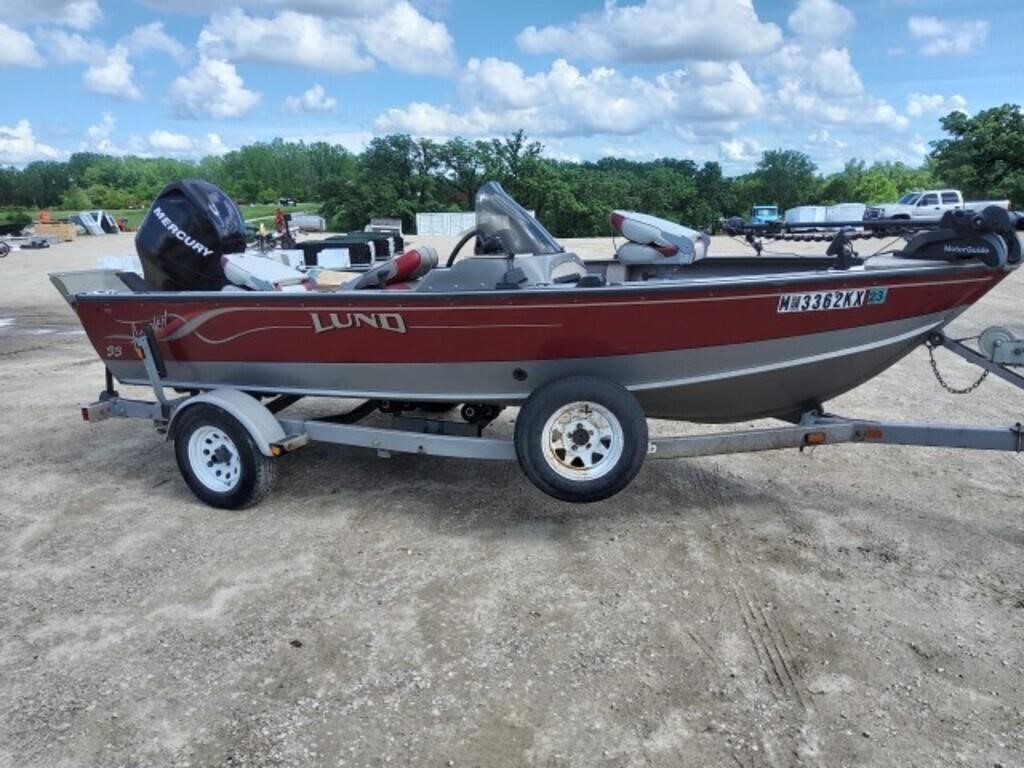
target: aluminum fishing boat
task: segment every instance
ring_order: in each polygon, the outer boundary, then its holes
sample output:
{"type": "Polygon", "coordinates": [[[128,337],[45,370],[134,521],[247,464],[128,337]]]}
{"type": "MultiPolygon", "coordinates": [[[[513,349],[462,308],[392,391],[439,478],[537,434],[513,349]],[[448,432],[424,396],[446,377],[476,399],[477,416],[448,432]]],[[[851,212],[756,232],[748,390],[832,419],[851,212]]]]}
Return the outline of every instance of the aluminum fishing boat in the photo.
{"type": "Polygon", "coordinates": [[[483,426],[503,407],[559,398],[577,403],[575,411],[550,403],[523,427],[541,434],[538,457],[516,446],[520,462],[549,469],[545,490],[563,498],[594,500],[618,491],[633,475],[610,482],[599,468],[625,462],[638,468],[648,440],[622,434],[643,417],[705,422],[735,422],[768,416],[794,421],[891,366],[971,306],[1021,264],[1017,217],[999,209],[948,214],[941,222],[907,224],[899,247],[867,257],[856,256],[850,236],[840,231],[823,256],[713,257],[708,236],[664,220],[628,211],[612,212],[611,223],[622,242],[607,260],[587,261],[564,249],[542,225],[493,182],[482,187],[476,202],[477,224],[441,266],[427,248],[416,249],[349,275],[337,290],[312,290],[309,280],[248,282],[232,279],[237,209],[211,187],[193,183],[159,197],[137,237],[145,276],[102,270],[54,274],[52,281],[71,305],[112,377],[125,384],[152,385],[156,369],[160,386],[194,395],[212,391],[244,393],[251,399],[317,397],[359,398],[395,411],[461,404],[466,421],[483,426]],[[458,257],[472,234],[474,252],[458,257]]]}

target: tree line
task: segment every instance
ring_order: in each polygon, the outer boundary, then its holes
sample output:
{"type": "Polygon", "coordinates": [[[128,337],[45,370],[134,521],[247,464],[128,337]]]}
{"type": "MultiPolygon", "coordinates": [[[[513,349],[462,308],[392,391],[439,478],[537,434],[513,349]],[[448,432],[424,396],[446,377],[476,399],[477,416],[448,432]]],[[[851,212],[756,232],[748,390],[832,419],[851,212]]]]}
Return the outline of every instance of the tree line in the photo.
{"type": "Polygon", "coordinates": [[[1024,205],[1024,116],[1017,105],[1004,105],[973,116],[953,112],[939,120],[947,136],[936,142],[924,165],[917,168],[898,162],[849,161],[841,171],[823,175],[805,153],[789,149],[766,150],[751,173],[728,178],[718,163],[665,158],[644,162],[609,157],[593,162],[571,162],[544,157],[542,144],[531,140],[521,131],[502,139],[469,141],[461,138],[440,142],[397,134],[376,138],[358,155],[338,145],[273,140],[195,162],[163,158],[117,157],[93,153],[76,153],[64,162],[32,162],[22,169],[0,168],[0,206],[30,208],[58,207],[64,209],[145,207],[168,181],[184,177],[203,177],[220,186],[241,203],[267,203],[285,197],[317,202],[334,229],[360,228],[373,216],[398,216],[411,231],[416,212],[471,210],[477,189],[487,180],[495,179],[559,236],[594,236],[608,233],[607,213],[614,208],[639,210],[709,230],[724,216],[747,213],[753,204],[777,204],[782,210],[796,205],[889,201],[909,189],[933,186],[958,187],[969,197],[1005,197],[1024,205]]]}

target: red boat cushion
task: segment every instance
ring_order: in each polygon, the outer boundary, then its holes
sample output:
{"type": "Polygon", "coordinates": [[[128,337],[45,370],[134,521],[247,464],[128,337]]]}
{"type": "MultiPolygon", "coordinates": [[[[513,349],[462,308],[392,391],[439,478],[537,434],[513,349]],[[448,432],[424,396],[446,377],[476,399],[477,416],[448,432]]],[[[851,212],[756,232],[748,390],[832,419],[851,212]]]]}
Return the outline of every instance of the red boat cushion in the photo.
{"type": "Polygon", "coordinates": [[[420,278],[432,269],[438,263],[438,255],[435,249],[428,247],[420,247],[408,251],[371,269],[354,282],[345,287],[356,290],[378,288],[406,282],[420,278]]]}

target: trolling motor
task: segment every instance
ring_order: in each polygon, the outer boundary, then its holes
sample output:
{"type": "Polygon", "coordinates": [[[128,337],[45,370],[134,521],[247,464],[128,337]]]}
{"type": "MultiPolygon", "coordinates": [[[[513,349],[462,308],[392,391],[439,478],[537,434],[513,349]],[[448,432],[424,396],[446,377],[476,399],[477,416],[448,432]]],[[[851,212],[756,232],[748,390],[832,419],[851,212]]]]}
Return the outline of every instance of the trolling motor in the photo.
{"type": "Polygon", "coordinates": [[[952,261],[966,259],[977,259],[990,268],[997,268],[1021,262],[1021,242],[1014,231],[1021,225],[1021,217],[997,206],[990,206],[979,212],[960,210],[947,211],[938,222],[938,229],[916,233],[900,254],[903,258],[952,261]]]}

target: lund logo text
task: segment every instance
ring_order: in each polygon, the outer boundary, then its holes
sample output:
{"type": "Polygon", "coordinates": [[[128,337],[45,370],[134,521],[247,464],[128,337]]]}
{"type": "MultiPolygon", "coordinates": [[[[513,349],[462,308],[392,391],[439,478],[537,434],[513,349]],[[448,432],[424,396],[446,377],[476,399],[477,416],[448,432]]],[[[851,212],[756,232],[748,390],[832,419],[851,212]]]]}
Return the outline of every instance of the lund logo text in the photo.
{"type": "Polygon", "coordinates": [[[348,313],[310,313],[313,325],[314,332],[318,334],[330,331],[363,328],[363,327],[405,335],[407,331],[403,316],[397,313],[370,313],[350,312],[348,313]]]}

